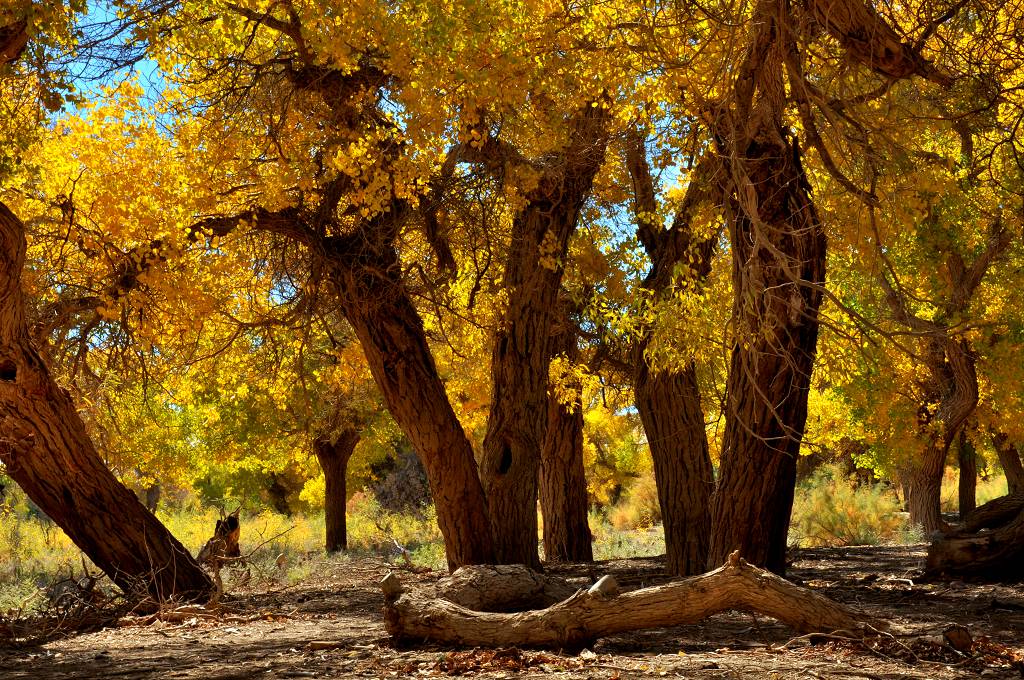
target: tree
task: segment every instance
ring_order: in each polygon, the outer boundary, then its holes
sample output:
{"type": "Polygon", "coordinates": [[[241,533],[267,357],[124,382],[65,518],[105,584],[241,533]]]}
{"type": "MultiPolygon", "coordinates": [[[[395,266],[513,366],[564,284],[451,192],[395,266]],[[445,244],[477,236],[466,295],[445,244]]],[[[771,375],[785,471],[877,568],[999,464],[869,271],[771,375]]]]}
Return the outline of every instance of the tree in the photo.
{"type": "MultiPolygon", "coordinates": [[[[25,491],[114,582],[127,592],[147,591],[158,599],[175,595],[192,598],[209,597],[213,588],[212,581],[168,530],[105,468],[67,391],[55,382],[45,361],[30,338],[22,281],[26,250],[25,226],[6,205],[0,202],[0,350],[0,415],[6,435],[0,443],[0,456],[7,472],[25,491]]],[[[7,71],[32,38],[25,14],[20,19],[0,30],[7,71]]],[[[28,4],[20,10],[27,13],[34,8],[28,4]]],[[[60,15],[66,9],[62,4],[56,14],[60,15]]]]}

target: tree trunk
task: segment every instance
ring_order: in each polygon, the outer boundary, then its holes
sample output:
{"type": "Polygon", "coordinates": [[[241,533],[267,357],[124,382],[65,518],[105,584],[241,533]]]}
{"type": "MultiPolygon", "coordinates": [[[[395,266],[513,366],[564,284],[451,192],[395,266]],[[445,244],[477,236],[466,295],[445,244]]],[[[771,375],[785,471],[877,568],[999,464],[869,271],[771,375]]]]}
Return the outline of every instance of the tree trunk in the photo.
{"type": "Polygon", "coordinates": [[[635,401],[646,435],[652,456],[666,545],[668,574],[686,576],[702,573],[707,562],[710,539],[710,501],[714,485],[714,474],[709,454],[704,418],[694,364],[690,362],[680,370],[666,370],[653,374],[643,351],[645,341],[639,348],[634,379],[635,401]]]}
{"type": "Polygon", "coordinates": [[[925,534],[944,531],[948,528],[941,516],[941,487],[947,452],[947,448],[933,438],[931,444],[926,447],[918,466],[910,471],[907,478],[907,503],[911,523],[922,527],[925,534]]]}
{"type": "Polygon", "coordinates": [[[604,157],[608,111],[602,106],[588,106],[576,116],[568,145],[558,163],[553,163],[540,177],[536,188],[526,193],[526,206],[513,218],[511,243],[505,266],[503,286],[509,298],[495,338],[491,361],[492,399],[481,464],[481,477],[489,507],[497,563],[539,565],[537,546],[537,507],[539,466],[547,419],[548,367],[553,354],[552,331],[569,239],[575,230],[580,212],[604,157]]]}
{"type": "Polygon", "coordinates": [[[329,552],[347,550],[346,501],[347,501],[346,476],[348,463],[360,439],[359,432],[354,428],[346,428],[333,441],[328,438],[317,438],[314,442],[314,451],[325,477],[325,520],[326,534],[325,549],[329,552]]]}
{"type": "Polygon", "coordinates": [[[974,447],[967,437],[966,431],[962,429],[959,436],[958,449],[958,458],[960,474],[958,488],[959,510],[959,516],[961,520],[965,519],[966,515],[976,508],[977,468],[977,455],[974,447]]]}
{"type": "Polygon", "coordinates": [[[1017,448],[1004,433],[995,433],[991,439],[998,456],[1007,481],[1008,493],[1013,494],[1024,493],[1024,468],[1017,448]]]}
{"type": "Polygon", "coordinates": [[[414,447],[427,473],[450,568],[471,564],[492,563],[494,558],[487,507],[471,445],[451,406],[426,340],[423,324],[401,281],[401,268],[396,251],[390,246],[374,247],[362,233],[328,242],[324,261],[338,290],[338,299],[344,313],[359,339],[375,381],[384,396],[390,412],[414,447]]]}
{"type": "MultiPolygon", "coordinates": [[[[561,388],[572,393],[572,401],[568,404],[562,403],[553,386],[549,389],[546,433],[541,451],[540,478],[540,492],[545,560],[555,562],[581,562],[593,560],[592,540],[588,522],[588,508],[587,487],[583,457],[583,426],[582,383],[577,379],[570,378],[561,388]]],[[[554,341],[556,348],[571,362],[578,358],[576,330],[570,322],[556,331],[554,341]]],[[[569,322],[567,309],[564,319],[569,322]]]]}
{"type": "Polygon", "coordinates": [[[986,533],[973,536],[955,536],[936,541],[929,547],[925,572],[929,576],[956,577],[1002,581],[1019,581],[1024,570],[1024,512],[1019,512],[1009,523],[986,533]]]}
{"type": "MultiPolygon", "coordinates": [[[[385,596],[385,627],[389,634],[401,639],[425,640],[446,645],[481,646],[541,646],[555,648],[579,647],[599,638],[623,632],[681,625],[696,622],[726,609],[739,609],[766,614],[777,619],[801,633],[847,631],[886,628],[885,624],[866,615],[748,564],[733,554],[727,564],[707,574],[620,594],[613,578],[606,575],[588,590],[580,590],[568,598],[545,609],[506,613],[474,611],[449,601],[406,594],[394,574],[389,574],[382,583],[385,596]]],[[[500,593],[517,588],[497,588],[500,593]]]]}
{"type": "Polygon", "coordinates": [[[818,315],[825,278],[826,237],[813,202],[796,141],[781,122],[786,90],[782,79],[785,41],[791,30],[786,4],[765,0],[756,7],[747,57],[736,77],[734,95],[730,108],[719,111],[715,135],[730,191],[725,205],[732,249],[735,339],[727,381],[726,418],[718,485],[712,501],[712,534],[708,565],[719,565],[737,548],[743,557],[776,573],[784,573],[786,543],[796,479],[796,465],[807,414],[807,401],[818,333],[818,315]]]}
{"type": "Polygon", "coordinates": [[[960,533],[976,533],[983,529],[997,527],[1008,523],[1024,510],[1024,493],[1015,493],[994,499],[977,508],[965,517],[960,533]]]}
{"type": "Polygon", "coordinates": [[[126,486],[122,485],[102,462],[67,391],[57,385],[29,339],[20,279],[26,253],[23,223],[0,202],[0,433],[0,456],[7,473],[44,512],[65,531],[74,543],[125,592],[147,592],[161,600],[173,596],[199,599],[211,596],[214,583],[186,550],[126,486]]]}
{"type": "MultiPolygon", "coordinates": [[[[705,425],[694,361],[688,361],[681,367],[669,366],[655,373],[647,355],[653,329],[648,326],[643,329],[633,349],[635,403],[645,431],[653,462],[666,546],[668,574],[684,576],[702,573],[706,565],[710,538],[710,499],[714,486],[713,469],[709,454],[705,425]]],[[[711,195],[713,182],[701,176],[702,164],[693,172],[690,187],[670,230],[666,231],[656,222],[658,209],[643,136],[636,134],[627,147],[627,163],[633,182],[638,236],[651,260],[651,269],[644,281],[644,287],[654,292],[656,299],[671,289],[678,263],[686,261],[692,272],[691,281],[701,287],[710,272],[716,238],[694,242],[691,226],[692,213],[702,200],[711,195]]]]}

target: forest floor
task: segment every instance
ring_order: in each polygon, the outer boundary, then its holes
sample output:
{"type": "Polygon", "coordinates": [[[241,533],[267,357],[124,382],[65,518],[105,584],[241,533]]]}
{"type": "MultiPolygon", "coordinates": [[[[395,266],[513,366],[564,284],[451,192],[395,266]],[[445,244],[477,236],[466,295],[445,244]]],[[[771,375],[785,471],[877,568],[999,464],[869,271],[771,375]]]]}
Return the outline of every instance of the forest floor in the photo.
{"type": "MultiPolygon", "coordinates": [[[[695,625],[638,632],[606,638],[579,652],[524,650],[461,650],[428,645],[394,645],[384,630],[381,615],[383,599],[377,584],[392,566],[376,558],[324,561],[312,566],[310,576],[293,586],[235,590],[224,597],[221,614],[213,618],[185,614],[172,621],[149,622],[144,617],[122,618],[117,625],[89,633],[71,634],[42,644],[10,646],[0,640],[0,678],[7,680],[55,680],[61,678],[190,678],[208,680],[279,678],[373,678],[436,677],[610,679],[639,678],[798,678],[829,679],[1024,678],[1024,586],[918,582],[925,549],[919,545],[794,550],[789,578],[892,623],[898,636],[868,645],[848,639],[807,640],[769,619],[736,612],[721,613],[695,625]],[[966,626],[974,641],[973,651],[965,655],[931,640],[955,623],[966,626]]],[[[637,558],[588,565],[562,566],[548,570],[564,576],[597,576],[612,572],[625,590],[666,581],[659,559],[637,558]]],[[[437,579],[443,574],[398,572],[404,584],[413,585],[437,579]]]]}

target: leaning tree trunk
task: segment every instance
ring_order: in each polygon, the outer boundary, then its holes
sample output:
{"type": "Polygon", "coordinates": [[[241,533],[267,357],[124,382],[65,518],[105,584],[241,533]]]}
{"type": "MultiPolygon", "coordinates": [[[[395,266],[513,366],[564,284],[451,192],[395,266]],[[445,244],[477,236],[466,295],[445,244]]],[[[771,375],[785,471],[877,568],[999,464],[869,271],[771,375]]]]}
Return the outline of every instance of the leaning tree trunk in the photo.
{"type": "MultiPolygon", "coordinates": [[[[565,394],[551,386],[548,397],[547,427],[541,452],[540,475],[540,498],[543,521],[543,541],[546,561],[584,562],[593,560],[592,539],[588,521],[588,507],[587,486],[583,457],[583,426],[582,383],[577,379],[569,378],[561,388],[571,394],[571,403],[564,403],[565,394]]],[[[570,362],[578,358],[576,331],[568,322],[565,328],[557,329],[555,342],[570,362]]],[[[569,321],[567,312],[564,320],[569,321]]]]}
{"type": "Polygon", "coordinates": [[[992,442],[1004,471],[1007,482],[1009,494],[1024,493],[1024,468],[1017,448],[1004,433],[993,434],[992,442]]]}
{"type": "Polygon", "coordinates": [[[959,509],[959,516],[962,521],[976,507],[977,471],[977,456],[975,448],[968,438],[965,431],[961,430],[958,446],[958,458],[960,473],[958,489],[959,509]]]}
{"type": "Polygon", "coordinates": [[[756,8],[748,53],[737,79],[731,106],[719,111],[715,139],[723,160],[723,171],[731,186],[726,207],[732,249],[735,339],[727,382],[726,418],[718,485],[712,501],[712,537],[708,565],[719,565],[736,548],[751,562],[781,574],[785,569],[785,552],[796,477],[796,465],[807,414],[807,402],[818,332],[818,314],[825,277],[826,237],[811,196],[797,143],[781,122],[786,90],[782,81],[784,41],[791,28],[786,4],[765,0],[756,8]]]}
{"type": "Polygon", "coordinates": [[[354,428],[346,428],[333,440],[325,437],[316,439],[313,444],[315,454],[325,477],[325,524],[326,532],[325,547],[328,552],[347,550],[346,499],[347,501],[346,476],[349,461],[360,439],[359,432],[354,428]]]}
{"type": "Polygon", "coordinates": [[[388,245],[375,248],[365,235],[357,234],[327,242],[324,262],[337,289],[341,308],[360,341],[371,371],[392,415],[414,447],[427,473],[450,568],[495,561],[486,503],[471,445],[451,406],[427,342],[422,321],[401,281],[401,267],[395,249],[388,245]]]}
{"type": "Polygon", "coordinates": [[[507,292],[507,306],[495,337],[491,361],[492,399],[481,464],[481,477],[488,503],[497,562],[539,565],[537,546],[537,507],[539,463],[547,419],[548,368],[552,354],[552,327],[569,241],[604,155],[608,110],[602,106],[588,106],[575,117],[568,146],[538,179],[537,187],[526,193],[526,206],[513,218],[512,236],[502,284],[507,292]]]}
{"type": "MultiPolygon", "coordinates": [[[[668,366],[654,372],[648,353],[653,328],[644,327],[633,349],[635,404],[643,425],[653,461],[667,555],[667,569],[670,574],[687,576],[702,573],[706,564],[710,539],[710,498],[715,484],[694,362],[690,360],[681,366],[668,366]]],[[[665,231],[657,220],[658,208],[643,135],[635,134],[627,147],[626,161],[633,181],[638,236],[651,260],[651,269],[643,284],[658,299],[678,281],[677,264],[685,260],[689,264],[693,282],[701,286],[710,272],[716,238],[694,242],[691,223],[695,208],[713,192],[710,179],[703,177],[706,161],[692,171],[690,187],[670,230],[665,231]]]]}
{"type": "Polygon", "coordinates": [[[126,592],[148,592],[161,600],[173,596],[200,599],[211,596],[214,584],[187,551],[126,486],[122,485],[102,462],[67,391],[59,387],[30,341],[20,280],[26,247],[23,224],[7,207],[0,203],[0,434],[0,456],[7,473],[101,570],[126,592]]]}

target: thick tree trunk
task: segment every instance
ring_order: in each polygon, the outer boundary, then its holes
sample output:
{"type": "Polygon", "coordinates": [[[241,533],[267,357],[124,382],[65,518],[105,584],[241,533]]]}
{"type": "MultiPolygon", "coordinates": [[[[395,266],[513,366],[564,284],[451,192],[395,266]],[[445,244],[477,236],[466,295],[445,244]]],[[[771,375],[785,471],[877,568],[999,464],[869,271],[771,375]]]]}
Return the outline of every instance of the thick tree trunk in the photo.
{"type": "Polygon", "coordinates": [[[1008,494],[1024,493],[1024,468],[1017,448],[1004,433],[993,434],[992,441],[1007,480],[1008,494]]]}
{"type": "MultiPolygon", "coordinates": [[[[495,613],[471,610],[447,600],[404,594],[401,585],[392,573],[381,582],[385,597],[385,626],[389,634],[398,638],[471,646],[540,646],[556,648],[579,647],[601,637],[624,632],[692,623],[727,609],[754,611],[773,617],[802,633],[845,631],[885,628],[885,624],[825,597],[748,564],[734,555],[727,564],[709,573],[657,586],[620,594],[612,576],[605,576],[587,591],[580,590],[568,598],[545,609],[508,613],[495,613]]],[[[528,584],[532,591],[535,577],[530,575],[528,584]]],[[[496,589],[500,592],[518,589],[509,587],[496,589]]]]}
{"type": "Polygon", "coordinates": [[[58,386],[29,340],[20,278],[25,256],[25,237],[22,223],[7,207],[0,203],[0,434],[0,458],[8,474],[27,494],[64,531],[79,548],[122,589],[128,592],[147,592],[160,599],[176,596],[199,599],[211,596],[214,583],[193,558],[128,488],[121,484],[103,464],[67,391],[58,386]]]}
{"type": "Polygon", "coordinates": [[[1019,581],[1024,573],[1024,512],[1019,512],[1009,523],[993,530],[979,535],[950,537],[936,541],[929,547],[925,572],[929,576],[956,577],[1002,581],[1019,581]]]}
{"type": "Polygon", "coordinates": [[[540,453],[544,440],[547,418],[548,367],[553,351],[552,331],[568,243],[605,154],[607,111],[603,106],[587,106],[575,119],[568,148],[563,151],[559,162],[551,165],[539,178],[537,187],[525,194],[526,206],[513,218],[511,242],[502,283],[509,300],[494,341],[491,366],[492,400],[481,464],[481,477],[489,507],[497,563],[539,564],[537,545],[537,506],[540,453]]]}
{"type": "Polygon", "coordinates": [[[805,426],[808,393],[818,333],[818,315],[825,276],[826,240],[801,163],[799,147],[781,122],[783,36],[789,28],[778,24],[791,20],[778,3],[761,2],[752,25],[755,32],[744,68],[737,80],[736,102],[751,102],[755,82],[761,99],[752,113],[722,111],[716,138],[733,189],[726,207],[732,247],[735,332],[736,336],[727,383],[726,421],[718,485],[712,503],[712,539],[708,564],[720,564],[736,548],[750,561],[780,574],[784,572],[786,543],[795,485],[796,463],[805,426]]]}
{"type": "Polygon", "coordinates": [[[647,438],[653,461],[666,545],[668,574],[686,576],[702,573],[707,562],[710,539],[710,501],[714,485],[714,474],[709,454],[704,418],[694,364],[690,362],[681,369],[653,373],[643,350],[645,342],[639,348],[634,379],[635,401],[647,438]]]}
{"type": "Polygon", "coordinates": [[[959,516],[961,520],[965,519],[966,515],[976,508],[977,468],[977,456],[974,446],[968,439],[965,430],[960,431],[958,446],[958,460],[960,473],[958,489],[959,509],[959,516]]]}
{"type": "Polygon", "coordinates": [[[383,246],[375,250],[362,233],[328,242],[324,262],[339,293],[338,299],[344,313],[360,341],[376,383],[384,396],[390,412],[414,447],[427,473],[450,568],[495,561],[486,503],[471,445],[451,406],[427,342],[422,321],[402,284],[400,263],[393,247],[383,246]]]}
{"type": "Polygon", "coordinates": [[[347,501],[346,476],[348,463],[360,439],[359,432],[354,428],[346,428],[333,441],[329,438],[318,438],[313,442],[314,451],[325,477],[325,524],[326,532],[325,549],[329,552],[347,550],[346,499],[347,501]]]}
{"type": "Polygon", "coordinates": [[[926,534],[945,531],[947,527],[941,516],[941,485],[946,454],[940,446],[934,444],[925,451],[920,467],[909,472],[907,490],[907,504],[911,523],[920,526],[926,534]]]}
{"type": "MultiPolygon", "coordinates": [[[[577,380],[571,380],[563,387],[574,395],[570,404],[563,403],[553,386],[549,389],[546,433],[541,452],[540,477],[540,497],[543,520],[543,538],[546,561],[584,562],[593,560],[592,540],[588,522],[588,508],[587,487],[583,457],[583,425],[582,384],[577,380]]],[[[569,361],[575,361],[578,355],[575,328],[569,323],[555,332],[556,350],[563,352],[569,361]]]]}

